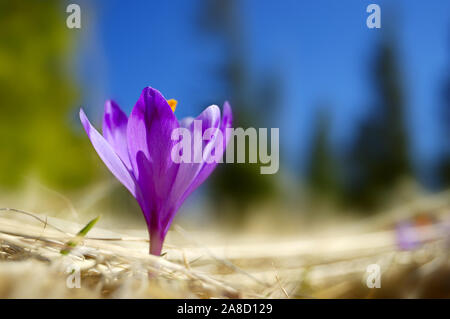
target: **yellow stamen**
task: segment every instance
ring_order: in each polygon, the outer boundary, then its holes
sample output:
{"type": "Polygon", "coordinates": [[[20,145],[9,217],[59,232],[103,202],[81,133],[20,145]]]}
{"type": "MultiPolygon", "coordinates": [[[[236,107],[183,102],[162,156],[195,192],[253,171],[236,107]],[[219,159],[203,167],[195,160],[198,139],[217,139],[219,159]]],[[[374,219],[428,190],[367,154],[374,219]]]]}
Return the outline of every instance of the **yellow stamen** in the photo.
{"type": "Polygon", "coordinates": [[[176,101],[178,100],[172,99],[168,100],[167,101],[173,112],[175,112],[176,107],[178,102],[176,101]]]}

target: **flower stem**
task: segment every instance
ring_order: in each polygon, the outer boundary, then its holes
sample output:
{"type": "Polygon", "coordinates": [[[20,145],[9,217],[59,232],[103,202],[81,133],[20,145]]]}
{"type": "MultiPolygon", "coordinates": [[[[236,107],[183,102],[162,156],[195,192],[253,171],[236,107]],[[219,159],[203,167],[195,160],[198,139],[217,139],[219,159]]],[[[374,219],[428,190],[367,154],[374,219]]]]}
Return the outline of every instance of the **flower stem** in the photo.
{"type": "Polygon", "coordinates": [[[157,230],[152,230],[154,231],[150,231],[150,246],[149,253],[160,257],[163,244],[163,239],[160,237],[162,237],[159,231],[157,230]]]}

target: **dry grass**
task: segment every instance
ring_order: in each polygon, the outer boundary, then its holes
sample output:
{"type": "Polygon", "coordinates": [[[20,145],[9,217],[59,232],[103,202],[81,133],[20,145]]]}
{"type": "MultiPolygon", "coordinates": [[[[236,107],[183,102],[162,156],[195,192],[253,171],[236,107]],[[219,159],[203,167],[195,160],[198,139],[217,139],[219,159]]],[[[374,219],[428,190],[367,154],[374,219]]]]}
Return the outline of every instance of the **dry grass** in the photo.
{"type": "Polygon", "coordinates": [[[145,232],[115,231],[106,230],[96,226],[81,243],[65,257],[59,252],[83,225],[30,213],[11,210],[0,210],[0,298],[252,298],[341,298],[346,297],[363,298],[392,297],[399,298],[450,297],[450,265],[448,240],[439,223],[421,227],[420,231],[425,242],[421,248],[414,251],[398,251],[395,239],[395,234],[391,227],[395,218],[403,218],[425,211],[440,220],[450,214],[450,195],[446,193],[438,196],[424,198],[367,221],[345,226],[339,226],[334,233],[321,233],[305,238],[267,238],[262,241],[234,235],[225,246],[218,236],[211,236],[205,233],[189,233],[175,225],[164,248],[164,257],[148,256],[148,242],[145,232]],[[382,289],[369,289],[366,285],[366,266],[374,263],[379,264],[382,270],[382,289]],[[80,270],[81,288],[68,288],[66,282],[73,265],[80,270]]]}

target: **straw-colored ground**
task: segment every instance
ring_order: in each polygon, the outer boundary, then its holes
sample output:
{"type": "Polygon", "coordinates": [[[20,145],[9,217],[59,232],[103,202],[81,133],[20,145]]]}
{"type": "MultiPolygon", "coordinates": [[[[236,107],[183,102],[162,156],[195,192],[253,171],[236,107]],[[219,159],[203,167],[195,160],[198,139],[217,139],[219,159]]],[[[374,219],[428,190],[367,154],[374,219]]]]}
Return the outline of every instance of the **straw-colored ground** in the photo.
{"type": "Polygon", "coordinates": [[[332,232],[321,232],[305,238],[250,238],[235,235],[228,238],[208,233],[189,233],[175,225],[172,229],[164,249],[165,254],[160,258],[148,255],[148,243],[145,232],[126,232],[105,230],[95,226],[84,240],[65,257],[59,252],[71,238],[84,226],[40,215],[8,210],[0,210],[0,298],[90,298],[94,297],[109,298],[340,298],[347,297],[366,298],[391,297],[410,298],[433,297],[450,297],[450,272],[449,241],[438,222],[420,228],[421,237],[425,242],[421,248],[414,251],[399,251],[396,244],[392,218],[403,218],[423,212],[431,214],[439,220],[450,215],[450,195],[447,193],[422,199],[358,224],[340,225],[332,232]],[[381,288],[368,288],[366,283],[367,275],[366,269],[369,264],[378,264],[381,269],[381,288]],[[76,288],[78,269],[81,288],[76,288]]]}

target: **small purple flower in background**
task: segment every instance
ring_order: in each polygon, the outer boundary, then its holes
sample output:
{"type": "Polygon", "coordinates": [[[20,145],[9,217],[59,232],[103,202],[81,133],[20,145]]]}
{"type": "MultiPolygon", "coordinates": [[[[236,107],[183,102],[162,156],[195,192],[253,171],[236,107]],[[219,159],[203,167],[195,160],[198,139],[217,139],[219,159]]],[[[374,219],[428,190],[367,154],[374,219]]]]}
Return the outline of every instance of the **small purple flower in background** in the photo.
{"type": "MultiPolygon", "coordinates": [[[[210,155],[203,153],[203,160],[199,163],[175,163],[171,158],[172,149],[176,142],[171,137],[173,130],[182,127],[189,129],[192,135],[196,133],[202,134],[207,129],[214,129],[223,138],[222,154],[225,149],[229,139],[229,135],[225,134],[225,129],[231,127],[232,119],[232,113],[229,104],[225,101],[222,117],[218,106],[212,105],[205,109],[195,120],[201,121],[200,132],[192,132],[199,127],[191,124],[194,119],[189,118],[178,121],[174,114],[177,102],[173,100],[167,101],[160,92],[147,86],[143,91],[128,118],[114,101],[106,101],[103,123],[103,136],[91,125],[84,112],[80,109],[80,119],[92,144],[100,157],[108,168],[121,183],[129,190],[139,203],[145,218],[150,237],[150,254],[160,255],[164,239],[172,221],[178,210],[187,197],[199,186],[203,183],[216,167],[217,163],[204,160],[210,155]]],[[[214,137],[208,141],[204,141],[202,145],[192,146],[205,148],[208,144],[214,145],[215,141],[214,137]]]]}
{"type": "Polygon", "coordinates": [[[420,242],[419,234],[416,229],[414,225],[411,221],[405,220],[396,224],[395,230],[397,242],[398,247],[402,250],[413,250],[420,246],[421,240],[420,242]]]}
{"type": "Polygon", "coordinates": [[[441,237],[444,239],[446,247],[449,248],[450,248],[450,220],[447,216],[439,225],[441,226],[439,228],[441,237]]]}

